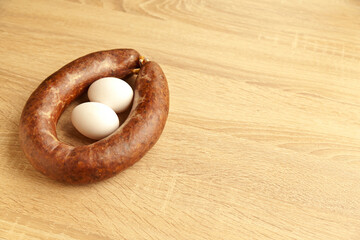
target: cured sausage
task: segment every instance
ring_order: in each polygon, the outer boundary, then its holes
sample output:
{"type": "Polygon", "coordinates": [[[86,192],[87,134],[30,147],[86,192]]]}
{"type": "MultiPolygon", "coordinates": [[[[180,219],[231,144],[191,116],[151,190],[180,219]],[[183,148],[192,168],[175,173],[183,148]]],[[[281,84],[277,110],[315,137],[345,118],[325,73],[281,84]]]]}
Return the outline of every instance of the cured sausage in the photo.
{"type": "Polygon", "coordinates": [[[19,127],[20,144],[26,156],[34,168],[50,178],[63,182],[75,184],[81,184],[94,182],[109,178],[135,163],[156,143],[165,125],[169,109],[169,92],[166,77],[158,64],[151,61],[143,61],[138,52],[131,49],[116,49],[92,53],[76,60],[66,65],[43,81],[40,85],[32,94],[25,105],[21,117],[19,127]],[[122,78],[135,72],[140,67],[135,83],[133,106],[126,121],[113,133],[107,137],[91,144],[82,146],[72,146],[58,140],[56,133],[56,125],[60,116],[68,104],[85,91],[88,86],[97,79],[110,76],[122,78]]]}

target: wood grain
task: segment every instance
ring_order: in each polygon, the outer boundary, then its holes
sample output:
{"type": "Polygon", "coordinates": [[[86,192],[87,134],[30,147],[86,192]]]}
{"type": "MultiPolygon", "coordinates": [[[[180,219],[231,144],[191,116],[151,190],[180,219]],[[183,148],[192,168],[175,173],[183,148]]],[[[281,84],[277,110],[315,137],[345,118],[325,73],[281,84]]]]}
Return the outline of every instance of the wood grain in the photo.
{"type": "MultiPolygon", "coordinates": [[[[133,0],[33,0],[1,0],[0,5],[0,207],[0,239],[355,239],[360,238],[360,2],[355,0],[260,0],[256,1],[244,0],[186,0],[133,0]],[[82,186],[68,186],[51,181],[33,169],[20,149],[18,139],[18,124],[22,108],[30,94],[42,80],[65,64],[78,57],[97,50],[130,47],[160,63],[168,79],[171,96],[169,118],[162,137],[152,150],[137,164],[113,178],[97,184],[82,186]]],[[[71,131],[68,119],[72,107],[85,98],[74,103],[62,116],[58,126],[58,134],[61,139],[76,144],[89,143],[71,131]]]]}

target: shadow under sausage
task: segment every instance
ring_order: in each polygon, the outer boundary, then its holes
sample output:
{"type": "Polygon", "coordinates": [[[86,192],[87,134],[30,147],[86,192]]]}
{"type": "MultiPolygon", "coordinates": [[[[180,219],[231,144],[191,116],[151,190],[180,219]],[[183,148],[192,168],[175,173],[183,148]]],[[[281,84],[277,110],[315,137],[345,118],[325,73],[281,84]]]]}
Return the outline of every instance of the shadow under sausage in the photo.
{"type": "MultiPolygon", "coordinates": [[[[5,153],[8,157],[3,159],[7,168],[3,171],[8,171],[8,173],[4,173],[15,180],[9,181],[18,185],[22,185],[30,183],[39,188],[63,189],[64,188],[77,188],[86,189],[94,184],[98,184],[100,183],[83,184],[79,184],[73,185],[56,181],[44,175],[35,169],[30,163],[27,159],[20,146],[19,139],[18,130],[18,126],[14,126],[14,128],[8,130],[11,130],[12,134],[8,136],[8,141],[9,143],[6,149],[7,152],[5,153]]],[[[105,184],[111,179],[107,179],[103,181],[102,180],[101,184],[105,184]]],[[[15,191],[17,190],[16,186],[14,186],[15,191]]]]}
{"type": "MultiPolygon", "coordinates": [[[[43,185],[59,186],[63,185],[63,184],[50,179],[34,169],[33,167],[27,159],[20,146],[18,124],[13,124],[10,129],[8,129],[11,134],[8,135],[7,146],[5,155],[8,157],[4,158],[6,167],[6,171],[10,172],[3,174],[8,174],[12,178],[17,178],[13,181],[15,181],[17,185],[22,185],[22,182],[27,183],[31,182],[38,187],[39,183],[43,185]]],[[[20,119],[20,112],[17,119],[20,119]]]]}

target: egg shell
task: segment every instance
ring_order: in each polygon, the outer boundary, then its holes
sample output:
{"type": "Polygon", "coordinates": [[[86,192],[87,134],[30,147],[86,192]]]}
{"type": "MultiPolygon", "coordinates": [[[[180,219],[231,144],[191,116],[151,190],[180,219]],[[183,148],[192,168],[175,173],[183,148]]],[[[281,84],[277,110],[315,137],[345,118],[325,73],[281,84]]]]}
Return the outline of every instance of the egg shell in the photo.
{"type": "Polygon", "coordinates": [[[117,113],[123,112],[128,109],[131,104],[133,97],[133,91],[130,85],[126,82],[118,78],[112,77],[106,77],[98,80],[91,84],[88,91],[88,97],[91,102],[99,102],[107,105],[113,109],[117,113]]]}
{"type": "Polygon", "coordinates": [[[108,106],[104,104],[96,102],[87,102],[79,105],[74,108],[71,115],[71,121],[74,126],[80,133],[89,138],[97,140],[101,139],[109,135],[116,130],[119,126],[119,121],[118,117],[114,111],[108,106]]]}

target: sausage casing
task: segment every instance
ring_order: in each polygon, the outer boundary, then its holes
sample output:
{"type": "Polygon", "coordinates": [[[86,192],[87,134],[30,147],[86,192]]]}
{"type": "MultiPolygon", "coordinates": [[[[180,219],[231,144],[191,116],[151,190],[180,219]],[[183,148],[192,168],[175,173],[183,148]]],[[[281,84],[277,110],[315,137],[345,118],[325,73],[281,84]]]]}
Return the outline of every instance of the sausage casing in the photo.
{"type": "Polygon", "coordinates": [[[117,49],[92,53],[76,60],[66,65],[43,81],[37,89],[32,93],[25,106],[22,113],[19,126],[21,147],[32,165],[42,173],[51,178],[65,183],[89,183],[99,181],[110,177],[138,161],[157,141],[165,125],[169,109],[169,92],[166,77],[158,64],[154,62],[147,62],[142,65],[135,82],[133,106],[126,121],[116,131],[106,138],[85,146],[72,146],[58,140],[56,133],[56,125],[60,116],[68,104],[85,91],[88,86],[97,79],[110,76],[123,78],[132,73],[134,69],[139,67],[139,55],[135,50],[127,49],[117,49]]]}

